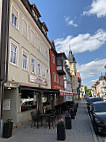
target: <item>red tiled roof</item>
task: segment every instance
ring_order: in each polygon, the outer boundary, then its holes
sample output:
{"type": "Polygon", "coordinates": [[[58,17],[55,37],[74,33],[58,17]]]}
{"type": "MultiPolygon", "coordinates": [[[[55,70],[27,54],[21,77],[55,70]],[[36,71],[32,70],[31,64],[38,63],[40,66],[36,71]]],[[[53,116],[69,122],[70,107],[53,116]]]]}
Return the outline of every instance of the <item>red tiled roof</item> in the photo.
{"type": "Polygon", "coordinates": [[[81,78],[80,75],[79,71],[78,73],[77,71],[77,77],[80,78],[81,78]]]}

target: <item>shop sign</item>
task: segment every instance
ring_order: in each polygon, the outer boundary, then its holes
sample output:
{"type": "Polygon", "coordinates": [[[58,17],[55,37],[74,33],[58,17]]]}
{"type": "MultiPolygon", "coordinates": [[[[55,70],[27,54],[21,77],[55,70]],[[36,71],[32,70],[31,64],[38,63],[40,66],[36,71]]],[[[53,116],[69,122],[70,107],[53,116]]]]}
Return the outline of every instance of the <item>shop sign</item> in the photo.
{"type": "Polygon", "coordinates": [[[76,94],[71,92],[65,91],[60,91],[60,96],[69,96],[78,95],[76,94]]]}
{"type": "Polygon", "coordinates": [[[29,82],[35,83],[40,85],[47,86],[47,81],[38,77],[31,75],[29,75],[29,82]]]}

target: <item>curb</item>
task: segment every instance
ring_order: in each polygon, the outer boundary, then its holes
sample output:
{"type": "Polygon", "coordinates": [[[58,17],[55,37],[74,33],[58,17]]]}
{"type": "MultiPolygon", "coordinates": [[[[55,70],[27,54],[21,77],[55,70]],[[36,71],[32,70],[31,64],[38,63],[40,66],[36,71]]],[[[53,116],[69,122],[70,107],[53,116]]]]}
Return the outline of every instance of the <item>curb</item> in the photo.
{"type": "MultiPolygon", "coordinates": [[[[93,129],[93,127],[91,123],[90,116],[88,115],[89,123],[92,135],[93,136],[94,142],[99,142],[97,137],[93,129]]],[[[86,108],[86,112],[88,113],[87,110],[86,108]]]]}

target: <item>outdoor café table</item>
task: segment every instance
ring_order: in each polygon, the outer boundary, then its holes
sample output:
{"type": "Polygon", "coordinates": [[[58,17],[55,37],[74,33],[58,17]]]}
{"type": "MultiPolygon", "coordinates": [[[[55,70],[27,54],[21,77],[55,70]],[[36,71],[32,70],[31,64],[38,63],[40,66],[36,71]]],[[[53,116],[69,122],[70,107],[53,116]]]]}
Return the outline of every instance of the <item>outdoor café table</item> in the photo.
{"type": "MultiPolygon", "coordinates": [[[[51,114],[45,114],[47,113],[43,114],[40,114],[39,117],[41,120],[41,125],[42,127],[42,123],[43,119],[47,118],[50,119],[51,114]]],[[[49,126],[50,129],[50,122],[48,122],[49,126]]]]}

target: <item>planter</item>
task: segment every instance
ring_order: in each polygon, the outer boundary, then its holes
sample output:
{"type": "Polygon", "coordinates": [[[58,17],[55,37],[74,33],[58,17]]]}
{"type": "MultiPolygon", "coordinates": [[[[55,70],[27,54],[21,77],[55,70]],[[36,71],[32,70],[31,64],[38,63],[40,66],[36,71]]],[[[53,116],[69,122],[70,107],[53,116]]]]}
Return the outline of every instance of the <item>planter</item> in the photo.
{"type": "Polygon", "coordinates": [[[73,107],[71,110],[70,108],[70,111],[71,119],[75,119],[75,111],[73,107]]]}
{"type": "Polygon", "coordinates": [[[71,117],[65,117],[65,128],[67,129],[71,129],[72,127],[71,121],[71,117]]]}
{"type": "Polygon", "coordinates": [[[12,134],[13,122],[6,122],[8,123],[4,123],[3,130],[3,138],[8,138],[12,136],[12,134]]]}
{"type": "Polygon", "coordinates": [[[64,124],[57,124],[57,140],[59,140],[64,141],[66,138],[65,128],[64,124]]]}

